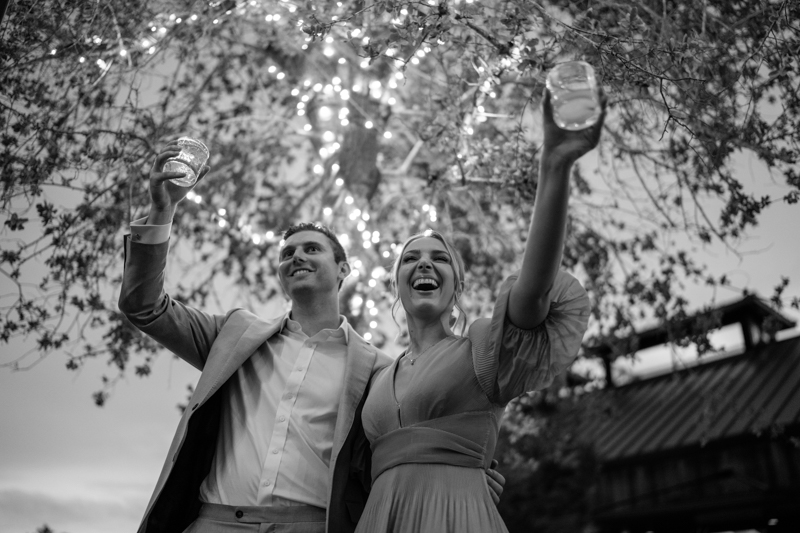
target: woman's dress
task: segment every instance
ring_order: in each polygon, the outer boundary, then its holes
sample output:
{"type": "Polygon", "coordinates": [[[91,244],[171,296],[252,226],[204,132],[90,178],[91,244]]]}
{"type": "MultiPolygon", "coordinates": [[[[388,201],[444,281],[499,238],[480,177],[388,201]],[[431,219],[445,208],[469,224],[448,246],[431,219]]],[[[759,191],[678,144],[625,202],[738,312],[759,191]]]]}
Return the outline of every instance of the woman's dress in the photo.
{"type": "Polygon", "coordinates": [[[375,376],[361,416],[372,450],[372,489],[356,533],[380,533],[507,532],[491,497],[484,472],[493,457],[503,410],[509,401],[525,392],[544,388],[574,360],[586,328],[590,307],[585,291],[572,276],[559,271],[552,291],[550,311],[544,322],[534,330],[522,330],[506,321],[508,294],[516,275],[504,281],[491,319],[479,319],[472,324],[466,337],[447,337],[429,349],[416,363],[416,371],[403,398],[398,402],[395,394],[394,379],[399,359],[375,376]]]}

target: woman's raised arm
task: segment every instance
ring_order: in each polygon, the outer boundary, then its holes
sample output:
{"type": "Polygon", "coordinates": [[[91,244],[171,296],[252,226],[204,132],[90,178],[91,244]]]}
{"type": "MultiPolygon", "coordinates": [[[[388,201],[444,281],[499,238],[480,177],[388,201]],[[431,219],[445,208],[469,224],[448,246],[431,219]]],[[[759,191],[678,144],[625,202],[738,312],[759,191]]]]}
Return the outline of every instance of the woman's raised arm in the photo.
{"type": "Polygon", "coordinates": [[[532,329],[542,323],[547,316],[550,305],[549,293],[560,265],[566,230],[570,171],[575,161],[598,145],[605,115],[606,97],[601,91],[600,98],[603,111],[596,124],[583,130],[570,131],[559,128],[554,121],[549,91],[545,89],[542,107],[544,142],[540,159],[540,170],[531,223],[525,248],[520,273],[509,295],[508,318],[516,326],[523,329],[532,329]]]}

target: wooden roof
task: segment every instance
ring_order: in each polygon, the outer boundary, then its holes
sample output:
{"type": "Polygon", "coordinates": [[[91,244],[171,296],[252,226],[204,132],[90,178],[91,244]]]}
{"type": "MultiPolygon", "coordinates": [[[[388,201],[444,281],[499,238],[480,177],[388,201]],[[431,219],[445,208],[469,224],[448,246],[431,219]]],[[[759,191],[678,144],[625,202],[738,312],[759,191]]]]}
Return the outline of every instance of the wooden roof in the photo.
{"type": "Polygon", "coordinates": [[[709,442],[769,431],[780,431],[788,427],[800,425],[800,336],[786,340],[753,346],[743,354],[719,360],[592,394],[582,413],[586,422],[581,425],[581,437],[593,445],[601,462],[623,461],[703,445],[709,442]]]}

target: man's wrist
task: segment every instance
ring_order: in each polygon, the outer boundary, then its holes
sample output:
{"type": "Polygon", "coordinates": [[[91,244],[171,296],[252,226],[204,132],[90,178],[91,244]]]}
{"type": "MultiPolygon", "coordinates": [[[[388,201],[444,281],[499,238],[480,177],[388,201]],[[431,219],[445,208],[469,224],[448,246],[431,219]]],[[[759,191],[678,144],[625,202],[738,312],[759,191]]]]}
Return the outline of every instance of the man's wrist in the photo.
{"type": "Polygon", "coordinates": [[[175,208],[159,209],[151,207],[146,223],[148,225],[162,225],[171,224],[174,217],[175,212],[175,208]]]}

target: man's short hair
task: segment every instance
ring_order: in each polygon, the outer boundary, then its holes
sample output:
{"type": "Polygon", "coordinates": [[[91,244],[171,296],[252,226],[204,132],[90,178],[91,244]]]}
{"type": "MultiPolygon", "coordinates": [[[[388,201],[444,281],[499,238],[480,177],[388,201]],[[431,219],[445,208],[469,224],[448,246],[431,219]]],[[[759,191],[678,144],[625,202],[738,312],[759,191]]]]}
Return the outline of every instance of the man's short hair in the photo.
{"type": "Polygon", "coordinates": [[[283,239],[286,240],[295,233],[306,231],[315,231],[326,236],[332,245],[334,255],[334,259],[337,264],[341,262],[347,262],[347,255],[339,240],[332,230],[326,226],[312,223],[302,223],[290,226],[284,233],[283,239]]]}

